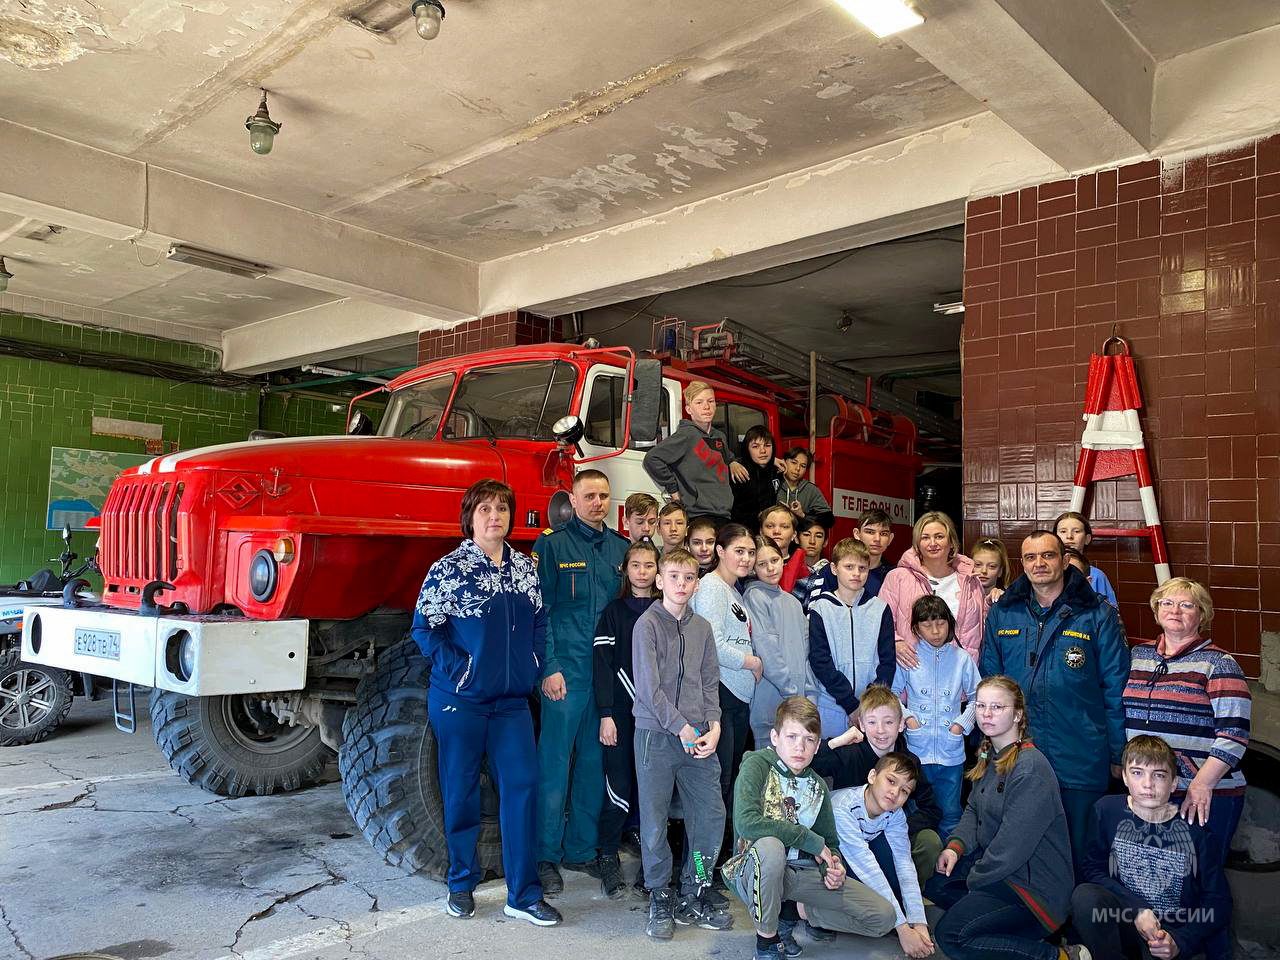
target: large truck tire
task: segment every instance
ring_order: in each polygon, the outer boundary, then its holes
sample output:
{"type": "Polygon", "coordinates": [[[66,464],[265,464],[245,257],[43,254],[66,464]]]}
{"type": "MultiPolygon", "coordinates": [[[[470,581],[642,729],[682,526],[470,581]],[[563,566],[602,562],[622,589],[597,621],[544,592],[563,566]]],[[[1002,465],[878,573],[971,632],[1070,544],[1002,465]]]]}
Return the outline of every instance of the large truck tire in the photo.
{"type": "Polygon", "coordinates": [[[190,697],[168,691],[152,690],[150,709],[154,738],[174,770],[195,786],[223,796],[264,795],[301,788],[319,780],[334,754],[322,741],[318,728],[281,724],[271,713],[257,703],[256,699],[241,695],[190,697]]]}
{"type": "MultiPolygon", "coordinates": [[[[405,640],[381,653],[374,673],[361,681],[355,706],[347,713],[339,762],[345,800],[352,817],[369,843],[392,865],[439,880],[446,879],[449,864],[438,775],[437,745],[429,724],[427,705],[430,664],[412,641],[405,640]]],[[[482,818],[477,843],[477,857],[486,877],[502,877],[501,843],[496,793],[486,771],[482,776],[482,818]]]]}
{"type": "Polygon", "coordinates": [[[43,741],[63,723],[71,708],[74,695],[74,680],[72,674],[61,669],[25,662],[20,659],[20,648],[13,643],[0,651],[0,747],[25,745],[43,741]]]}

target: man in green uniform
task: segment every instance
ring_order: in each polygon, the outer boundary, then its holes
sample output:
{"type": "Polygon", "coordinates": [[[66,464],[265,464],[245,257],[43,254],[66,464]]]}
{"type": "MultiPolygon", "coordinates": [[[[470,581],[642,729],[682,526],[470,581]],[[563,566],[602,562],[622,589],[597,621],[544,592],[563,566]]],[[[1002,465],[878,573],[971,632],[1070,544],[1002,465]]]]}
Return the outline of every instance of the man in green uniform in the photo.
{"type": "Polygon", "coordinates": [[[619,594],[621,565],[630,541],[604,524],[610,508],[609,479],[599,470],[587,469],[576,474],[570,496],[575,515],[561,530],[544,532],[533,545],[544,605],[548,612],[547,661],[542,672],[541,724],[538,745],[539,770],[537,860],[544,895],[554,895],[564,888],[558,865],[595,874],[597,870],[597,824],[603,798],[602,752],[592,682],[594,629],[605,606],[619,594]]]}

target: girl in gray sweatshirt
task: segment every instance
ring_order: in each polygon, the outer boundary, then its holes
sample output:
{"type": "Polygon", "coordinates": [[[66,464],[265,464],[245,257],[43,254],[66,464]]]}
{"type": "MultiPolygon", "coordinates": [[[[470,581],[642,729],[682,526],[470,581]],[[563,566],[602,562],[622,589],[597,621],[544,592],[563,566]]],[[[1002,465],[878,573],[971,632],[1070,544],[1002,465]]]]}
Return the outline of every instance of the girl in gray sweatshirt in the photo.
{"type": "Polygon", "coordinates": [[[751,703],[750,721],[757,748],[769,742],[769,732],[773,727],[778,706],[785,698],[797,695],[815,699],[817,686],[808,665],[808,624],[802,605],[795,597],[780,588],[784,567],[784,559],[779,545],[771,539],[759,535],[756,539],[755,578],[743,591],[743,600],[751,620],[753,645],[762,662],[763,678],[756,688],[751,703]]]}

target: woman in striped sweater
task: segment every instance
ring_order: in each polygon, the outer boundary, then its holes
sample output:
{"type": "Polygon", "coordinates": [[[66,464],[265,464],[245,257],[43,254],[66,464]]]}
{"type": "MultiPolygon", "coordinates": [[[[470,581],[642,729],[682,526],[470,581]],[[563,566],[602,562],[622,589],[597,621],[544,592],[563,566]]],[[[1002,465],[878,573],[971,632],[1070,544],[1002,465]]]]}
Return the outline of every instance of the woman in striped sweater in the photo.
{"type": "Polygon", "coordinates": [[[1139,645],[1132,649],[1131,671],[1124,695],[1127,738],[1148,734],[1161,737],[1173,747],[1178,761],[1178,783],[1173,796],[1186,820],[1206,826],[1212,847],[1224,862],[1243,807],[1246,782],[1238,766],[1249,742],[1251,698],[1245,677],[1235,660],[1201,633],[1207,633],[1213,618],[1213,605],[1208,591],[1196,581],[1179,577],[1168,581],[1153,592],[1150,603],[1163,634],[1155,642],[1139,645]]]}

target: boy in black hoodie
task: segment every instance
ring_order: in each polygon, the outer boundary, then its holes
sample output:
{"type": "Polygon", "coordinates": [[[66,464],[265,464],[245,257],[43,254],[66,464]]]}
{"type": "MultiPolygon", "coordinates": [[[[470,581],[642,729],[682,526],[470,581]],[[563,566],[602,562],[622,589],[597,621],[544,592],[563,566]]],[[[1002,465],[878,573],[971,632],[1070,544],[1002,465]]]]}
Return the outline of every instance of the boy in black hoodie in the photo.
{"type": "MultiPolygon", "coordinates": [[[[821,744],[811,767],[818,773],[829,779],[836,790],[863,785],[881,757],[890,752],[902,753],[920,759],[910,751],[902,734],[904,723],[901,702],[887,686],[873,684],[867,688],[859,702],[859,723],[841,735],[821,744]]],[[[937,831],[943,814],[927,778],[920,777],[905,808],[912,855],[921,887],[933,875],[938,857],[942,849],[942,840],[937,831]]],[[[871,842],[870,847],[900,903],[901,893],[892,853],[882,835],[871,842]]],[[[817,938],[822,939],[822,931],[817,931],[817,938]]]]}
{"type": "Polygon", "coordinates": [[[713,426],[716,408],[715,392],[707,382],[696,380],[689,383],[683,394],[689,419],[681,421],[673,433],[644,454],[643,465],[650,478],[673,499],[683,503],[690,521],[700,516],[715,518],[717,529],[730,520],[733,504],[730,480],[741,481],[748,479],[748,473],[722,432],[713,426]]]}

